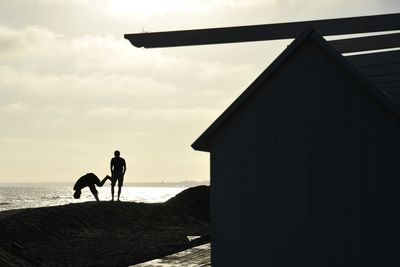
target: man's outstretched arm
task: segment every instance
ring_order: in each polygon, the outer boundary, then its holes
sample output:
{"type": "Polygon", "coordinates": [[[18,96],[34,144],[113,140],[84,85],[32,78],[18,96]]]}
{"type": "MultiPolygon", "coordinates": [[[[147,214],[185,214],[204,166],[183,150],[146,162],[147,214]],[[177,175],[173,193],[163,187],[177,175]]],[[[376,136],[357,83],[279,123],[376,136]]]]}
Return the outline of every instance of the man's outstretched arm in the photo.
{"type": "Polygon", "coordinates": [[[110,177],[111,178],[109,175],[105,175],[107,176],[100,182],[101,183],[97,185],[100,187],[102,187],[107,180],[110,179],[111,181],[110,177]]]}

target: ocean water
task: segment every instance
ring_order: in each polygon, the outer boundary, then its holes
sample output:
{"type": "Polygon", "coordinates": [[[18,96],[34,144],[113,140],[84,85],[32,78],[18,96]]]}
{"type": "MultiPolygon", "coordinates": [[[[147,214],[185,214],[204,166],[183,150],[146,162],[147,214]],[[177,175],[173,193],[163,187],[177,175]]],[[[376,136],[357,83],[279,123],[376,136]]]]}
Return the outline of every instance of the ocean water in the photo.
{"type": "MultiPolygon", "coordinates": [[[[90,188],[83,188],[81,198],[77,200],[73,198],[73,190],[71,186],[42,185],[44,186],[0,186],[0,211],[13,209],[28,208],[51,206],[62,205],[72,203],[76,203],[95,200],[89,189],[90,188]]],[[[121,201],[131,201],[148,203],[163,202],[174,196],[182,191],[186,189],[186,187],[140,187],[122,186],[121,201]]],[[[99,193],[99,197],[100,201],[111,201],[111,188],[108,186],[104,186],[97,189],[99,193]]],[[[115,200],[118,188],[119,187],[115,187],[115,200]]]]}

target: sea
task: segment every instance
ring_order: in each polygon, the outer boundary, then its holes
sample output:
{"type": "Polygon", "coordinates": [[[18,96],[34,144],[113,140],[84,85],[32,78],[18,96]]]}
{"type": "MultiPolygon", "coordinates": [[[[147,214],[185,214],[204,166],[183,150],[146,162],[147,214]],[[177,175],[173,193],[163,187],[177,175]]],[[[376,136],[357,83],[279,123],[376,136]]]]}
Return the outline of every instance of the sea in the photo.
{"type": "MultiPolygon", "coordinates": [[[[94,197],[88,188],[84,188],[80,199],[74,199],[72,186],[52,184],[44,184],[42,185],[0,185],[0,211],[25,208],[31,208],[53,206],[90,201],[95,201],[94,197]]],[[[188,187],[142,186],[123,186],[121,193],[121,201],[130,201],[148,203],[164,202],[187,188],[188,187]]],[[[97,188],[100,201],[111,201],[111,189],[109,186],[97,187],[97,188]]],[[[118,187],[115,187],[115,197],[117,193],[118,187]]]]}

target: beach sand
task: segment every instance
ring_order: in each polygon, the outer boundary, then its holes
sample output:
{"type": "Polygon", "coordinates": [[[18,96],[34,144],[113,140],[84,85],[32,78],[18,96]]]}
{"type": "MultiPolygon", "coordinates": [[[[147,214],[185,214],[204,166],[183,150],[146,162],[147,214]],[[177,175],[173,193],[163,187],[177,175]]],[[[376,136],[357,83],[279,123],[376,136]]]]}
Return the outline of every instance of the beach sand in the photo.
{"type": "Polygon", "coordinates": [[[162,258],[131,266],[132,267],[173,267],[177,266],[184,267],[211,267],[211,247],[210,243],[202,245],[198,246],[167,256],[162,258]]]}
{"type": "Polygon", "coordinates": [[[209,186],[198,186],[186,190],[164,203],[151,204],[130,202],[90,202],[51,207],[15,210],[0,212],[0,266],[128,266],[169,255],[188,248],[209,242],[209,186]],[[186,236],[202,236],[190,242],[186,236]]]}

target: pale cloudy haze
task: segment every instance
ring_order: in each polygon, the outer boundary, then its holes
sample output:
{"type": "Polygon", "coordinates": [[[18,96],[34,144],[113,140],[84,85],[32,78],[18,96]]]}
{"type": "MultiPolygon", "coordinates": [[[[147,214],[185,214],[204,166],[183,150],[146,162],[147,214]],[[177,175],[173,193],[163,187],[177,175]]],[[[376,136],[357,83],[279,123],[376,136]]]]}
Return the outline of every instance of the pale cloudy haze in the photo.
{"type": "Polygon", "coordinates": [[[112,1],[64,0],[0,0],[0,182],[70,182],[87,172],[93,172],[102,177],[109,172],[109,162],[116,148],[127,161],[126,182],[148,182],[194,180],[209,180],[209,154],[192,150],[190,145],[209,125],[257,76],[285,47],[288,41],[262,42],[159,49],[136,49],[124,38],[122,34],[142,32],[271,23],[291,21],[391,13],[400,12],[400,2],[396,0],[331,0],[327,1],[305,0],[238,1],[230,0],[154,0],[140,1],[116,0],[112,1]]]}

